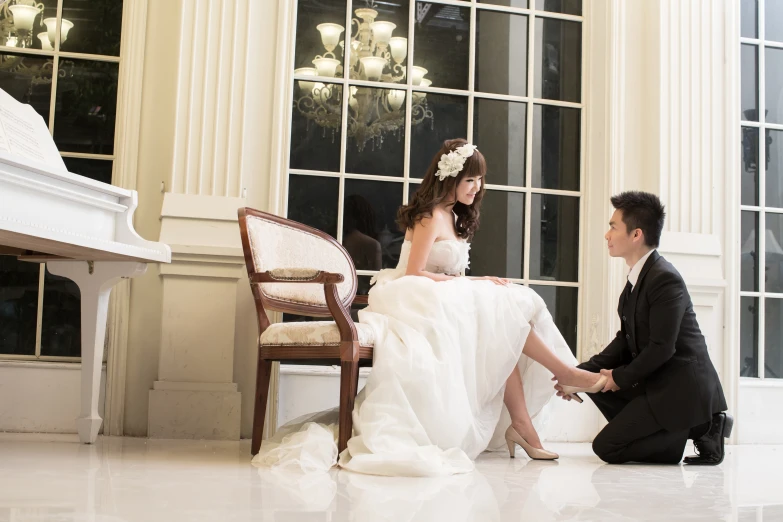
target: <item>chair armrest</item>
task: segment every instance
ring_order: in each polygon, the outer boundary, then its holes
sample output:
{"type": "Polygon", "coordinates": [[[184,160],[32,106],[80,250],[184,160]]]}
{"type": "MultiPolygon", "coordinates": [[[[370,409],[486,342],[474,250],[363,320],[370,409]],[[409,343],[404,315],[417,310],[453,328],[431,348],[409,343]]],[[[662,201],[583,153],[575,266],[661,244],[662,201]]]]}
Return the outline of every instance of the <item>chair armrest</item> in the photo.
{"type": "Polygon", "coordinates": [[[255,283],[305,283],[328,284],[338,284],[344,282],[344,277],[342,274],[326,272],[320,270],[307,268],[290,268],[286,269],[275,269],[265,272],[257,272],[249,274],[250,282],[255,283]]]}

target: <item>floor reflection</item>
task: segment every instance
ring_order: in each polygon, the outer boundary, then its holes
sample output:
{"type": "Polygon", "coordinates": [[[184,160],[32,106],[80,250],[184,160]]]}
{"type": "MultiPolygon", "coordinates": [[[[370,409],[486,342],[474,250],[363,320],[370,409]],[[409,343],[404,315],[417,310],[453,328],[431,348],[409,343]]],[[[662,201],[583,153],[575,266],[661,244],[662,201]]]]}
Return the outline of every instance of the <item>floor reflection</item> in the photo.
{"type": "Polygon", "coordinates": [[[84,446],[74,442],[31,440],[0,435],[0,521],[169,521],[173,520],[214,521],[458,521],[697,520],[771,521],[783,518],[778,476],[783,460],[783,447],[767,446],[732,447],[722,467],[699,468],[683,466],[605,465],[591,454],[589,445],[550,444],[562,456],[560,462],[543,462],[509,458],[504,453],[481,455],[474,473],[441,478],[396,478],[367,476],[335,469],[323,474],[303,474],[254,468],[248,461],[248,443],[101,438],[95,446],[84,446]]]}

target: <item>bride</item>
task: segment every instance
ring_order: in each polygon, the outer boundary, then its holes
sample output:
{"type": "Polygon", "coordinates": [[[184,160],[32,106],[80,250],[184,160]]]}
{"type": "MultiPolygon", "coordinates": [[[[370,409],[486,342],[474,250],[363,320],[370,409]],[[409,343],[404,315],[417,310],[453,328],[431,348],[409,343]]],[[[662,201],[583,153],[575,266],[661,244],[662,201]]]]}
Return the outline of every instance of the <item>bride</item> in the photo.
{"type": "MultiPolygon", "coordinates": [[[[533,422],[554,394],[552,377],[569,393],[602,390],[606,378],[574,367],[576,361],[541,298],[532,290],[499,277],[463,277],[469,262],[469,241],[478,229],[486,165],[483,155],[463,138],[446,141],[432,162],[410,204],[399,209],[398,223],[406,233],[397,268],[382,271],[374,278],[367,308],[359,312],[360,321],[373,327],[376,333],[373,367],[363,390],[358,394],[353,414],[354,433],[338,462],[342,468],[374,475],[432,476],[471,472],[474,460],[482,451],[507,447],[513,458],[517,444],[533,459],[558,459],[558,455],[544,449],[533,422]]],[[[262,466],[304,469],[329,469],[338,458],[334,441],[336,414],[334,410],[284,425],[272,439],[265,441],[253,462],[262,466]]]]}

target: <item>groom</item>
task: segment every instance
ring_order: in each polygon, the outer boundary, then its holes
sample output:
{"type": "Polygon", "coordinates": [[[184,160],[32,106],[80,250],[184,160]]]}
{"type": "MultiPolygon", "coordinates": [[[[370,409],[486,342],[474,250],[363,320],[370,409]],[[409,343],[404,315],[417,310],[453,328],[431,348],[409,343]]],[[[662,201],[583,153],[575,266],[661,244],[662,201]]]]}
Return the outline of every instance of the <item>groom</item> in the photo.
{"type": "Polygon", "coordinates": [[[612,342],[601,352],[578,367],[608,377],[602,392],[588,394],[609,423],[595,438],[592,448],[600,458],[609,463],[639,462],[676,464],[680,462],[688,439],[693,439],[699,455],[685,458],[687,465],[719,465],[724,457],[724,438],[730,435],[734,419],[724,411],[727,407],[722,388],[697,321],[685,283],[677,270],[656,251],[664,224],[665,210],[657,196],[642,192],[626,192],[610,198],[614,210],[606,236],[610,256],[623,258],[630,269],[628,281],[619,301],[618,311],[622,327],[612,342]]]}

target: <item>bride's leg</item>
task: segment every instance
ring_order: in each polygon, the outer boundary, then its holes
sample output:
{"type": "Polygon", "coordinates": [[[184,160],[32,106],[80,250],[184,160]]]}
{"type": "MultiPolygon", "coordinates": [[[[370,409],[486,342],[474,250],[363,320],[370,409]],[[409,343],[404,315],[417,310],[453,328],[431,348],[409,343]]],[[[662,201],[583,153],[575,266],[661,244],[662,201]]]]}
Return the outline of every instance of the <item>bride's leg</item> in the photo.
{"type": "Polygon", "coordinates": [[[543,449],[540,439],[534,427],[526,406],[523,384],[518,369],[515,367],[506,382],[506,386],[504,396],[504,401],[512,420],[512,427],[516,430],[518,434],[524,438],[526,442],[535,448],[543,449]]]}
{"type": "Polygon", "coordinates": [[[600,378],[599,374],[588,372],[569,365],[565,363],[548,347],[544,343],[534,331],[531,331],[527,339],[523,348],[523,353],[546,368],[553,373],[559,384],[568,386],[589,387],[595,384],[600,378]]]}

